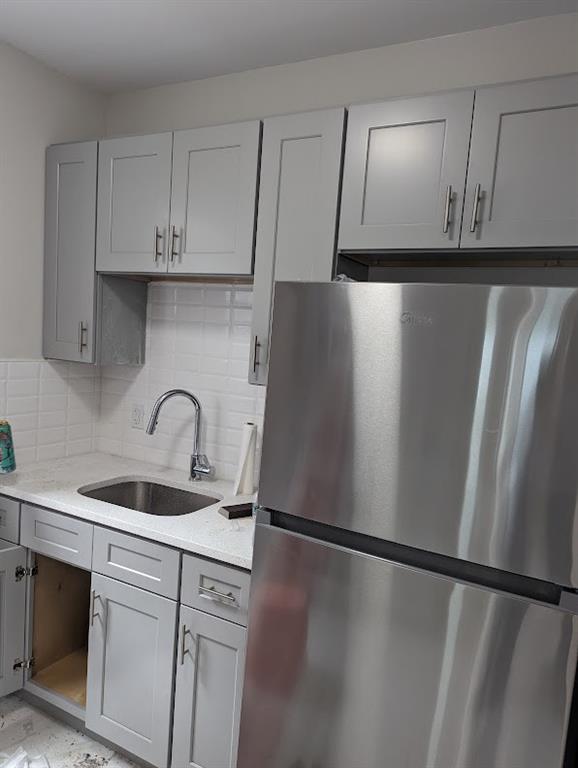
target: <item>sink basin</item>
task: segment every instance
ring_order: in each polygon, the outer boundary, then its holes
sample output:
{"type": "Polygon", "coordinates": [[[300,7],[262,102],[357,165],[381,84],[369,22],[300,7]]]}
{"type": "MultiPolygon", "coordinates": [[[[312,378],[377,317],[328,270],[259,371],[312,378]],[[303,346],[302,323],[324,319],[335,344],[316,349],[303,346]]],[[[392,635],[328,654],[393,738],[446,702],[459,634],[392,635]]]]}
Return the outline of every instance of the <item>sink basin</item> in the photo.
{"type": "Polygon", "coordinates": [[[78,490],[81,495],[148,514],[163,516],[176,516],[185,515],[200,510],[220,501],[218,498],[146,480],[122,480],[105,485],[85,487],[78,490]]]}

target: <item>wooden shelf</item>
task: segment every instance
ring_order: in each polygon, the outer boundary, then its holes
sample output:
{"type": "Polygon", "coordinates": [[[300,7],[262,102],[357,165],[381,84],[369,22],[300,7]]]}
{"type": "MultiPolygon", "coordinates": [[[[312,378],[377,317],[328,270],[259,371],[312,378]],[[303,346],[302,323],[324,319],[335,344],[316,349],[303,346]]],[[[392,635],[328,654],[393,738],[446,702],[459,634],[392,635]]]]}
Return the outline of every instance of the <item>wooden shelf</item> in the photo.
{"type": "Polygon", "coordinates": [[[34,674],[32,678],[34,682],[71,700],[82,707],[86,706],[87,649],[83,648],[71,653],[34,674]]]}

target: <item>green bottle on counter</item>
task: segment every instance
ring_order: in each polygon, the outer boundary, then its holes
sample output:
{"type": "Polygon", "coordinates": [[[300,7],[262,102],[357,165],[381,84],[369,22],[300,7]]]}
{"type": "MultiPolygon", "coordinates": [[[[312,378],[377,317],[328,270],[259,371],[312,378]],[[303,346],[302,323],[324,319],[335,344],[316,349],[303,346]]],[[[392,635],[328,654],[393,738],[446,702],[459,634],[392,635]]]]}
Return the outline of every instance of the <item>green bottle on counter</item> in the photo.
{"type": "Polygon", "coordinates": [[[10,424],[5,420],[0,420],[0,474],[6,474],[14,471],[16,467],[14,448],[10,424]]]}

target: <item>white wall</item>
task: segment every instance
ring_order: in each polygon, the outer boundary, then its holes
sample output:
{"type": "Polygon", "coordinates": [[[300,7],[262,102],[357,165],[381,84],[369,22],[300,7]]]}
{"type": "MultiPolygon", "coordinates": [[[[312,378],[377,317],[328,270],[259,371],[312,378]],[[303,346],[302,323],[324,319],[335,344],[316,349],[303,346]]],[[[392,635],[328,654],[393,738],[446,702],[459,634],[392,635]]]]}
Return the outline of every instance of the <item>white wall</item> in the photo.
{"type": "Polygon", "coordinates": [[[104,98],[75,84],[68,79],[48,69],[29,56],[7,45],[0,44],[0,359],[40,357],[42,297],[44,205],[44,155],[46,146],[52,143],[95,137],[104,132],[104,98]]]}
{"type": "Polygon", "coordinates": [[[174,85],[163,86],[114,95],[109,102],[107,112],[107,130],[109,134],[136,133],[201,126],[278,114],[448,89],[561,74],[578,71],[578,14],[566,14],[443,37],[367,50],[174,85]]]}

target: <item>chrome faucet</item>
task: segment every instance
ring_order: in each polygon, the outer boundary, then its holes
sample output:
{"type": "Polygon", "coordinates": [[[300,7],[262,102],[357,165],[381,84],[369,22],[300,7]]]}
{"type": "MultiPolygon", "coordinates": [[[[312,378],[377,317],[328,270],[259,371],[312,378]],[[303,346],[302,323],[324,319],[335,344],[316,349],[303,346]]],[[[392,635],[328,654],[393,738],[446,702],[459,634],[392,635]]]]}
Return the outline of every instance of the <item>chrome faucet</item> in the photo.
{"type": "Polygon", "coordinates": [[[188,391],[180,389],[174,389],[166,392],[160,396],[154,404],[146,430],[147,434],[153,435],[157,427],[160,410],[166,401],[176,396],[181,396],[186,398],[193,404],[195,411],[195,425],[194,446],[190,461],[190,480],[198,480],[209,477],[212,473],[212,468],[208,461],[207,456],[199,452],[200,436],[200,427],[201,405],[198,399],[188,391]]]}

